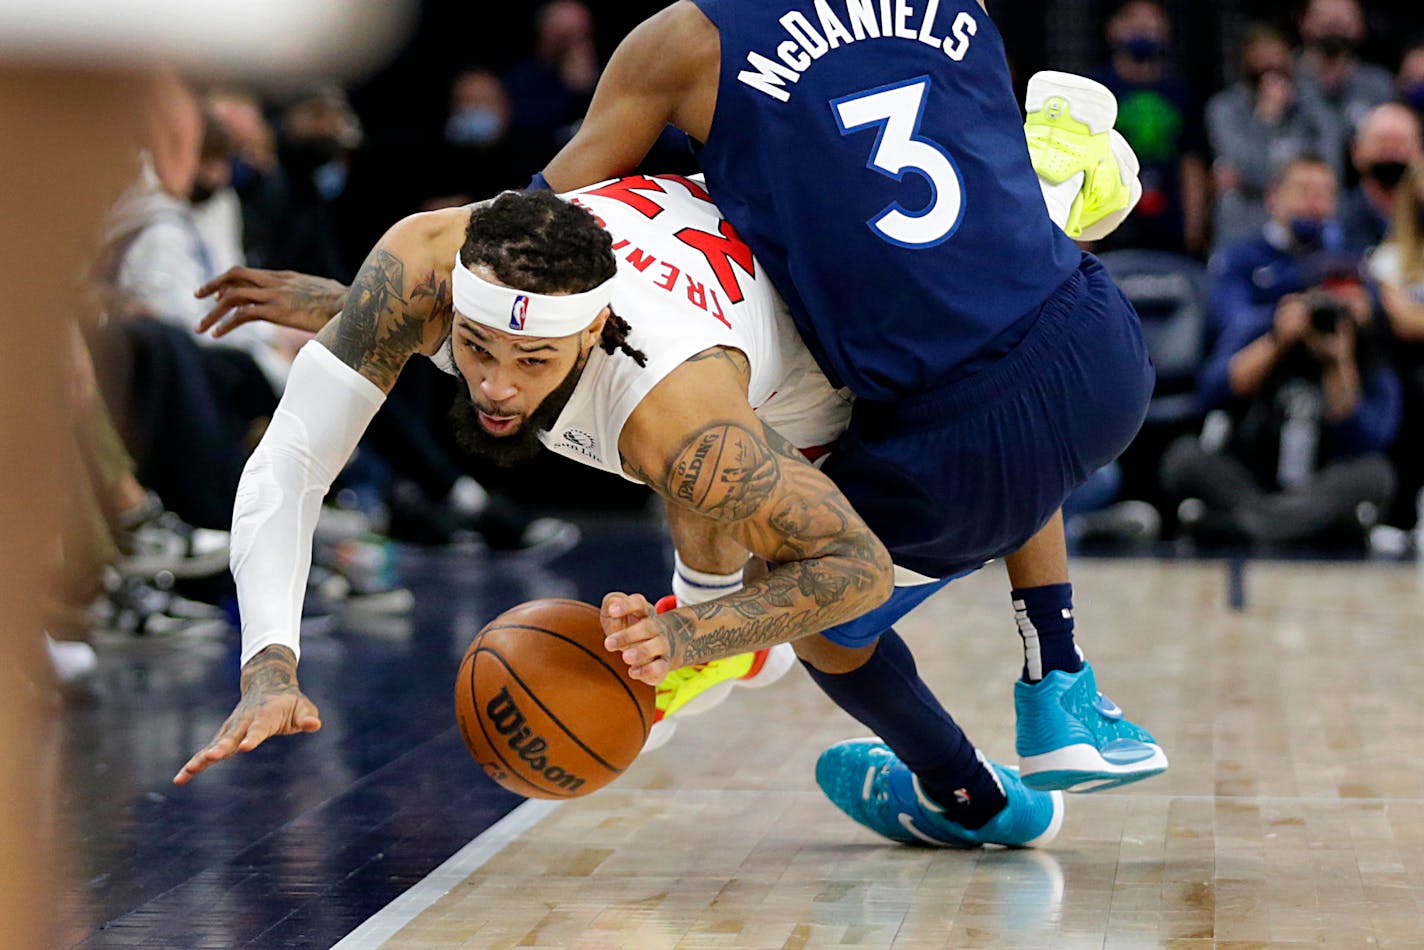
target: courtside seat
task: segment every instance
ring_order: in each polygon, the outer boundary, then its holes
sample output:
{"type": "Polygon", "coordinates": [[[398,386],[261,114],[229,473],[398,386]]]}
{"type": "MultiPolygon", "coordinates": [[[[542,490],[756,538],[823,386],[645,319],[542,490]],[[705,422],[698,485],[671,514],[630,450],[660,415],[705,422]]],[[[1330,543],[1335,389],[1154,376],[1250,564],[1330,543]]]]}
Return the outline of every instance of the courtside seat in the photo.
{"type": "Polygon", "coordinates": [[[1197,379],[1205,354],[1207,322],[1207,292],[1205,267],[1193,259],[1168,252],[1123,250],[1102,254],[1101,261],[1140,314],[1146,343],[1156,368],[1157,382],[1147,415],[1147,425],[1171,424],[1199,418],[1202,414],[1197,393],[1197,379]]]}

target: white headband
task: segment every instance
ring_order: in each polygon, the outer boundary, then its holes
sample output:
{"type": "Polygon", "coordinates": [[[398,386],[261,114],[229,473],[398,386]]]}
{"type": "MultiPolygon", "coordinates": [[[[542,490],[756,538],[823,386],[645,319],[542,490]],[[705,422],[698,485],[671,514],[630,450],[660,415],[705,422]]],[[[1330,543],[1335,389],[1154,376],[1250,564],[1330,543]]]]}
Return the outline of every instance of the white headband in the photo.
{"type": "Polygon", "coordinates": [[[454,308],[463,316],[484,326],[521,336],[548,338],[569,336],[588,328],[611,301],[613,289],[613,277],[587,292],[564,295],[537,294],[494,284],[480,277],[465,266],[457,251],[452,278],[452,296],[454,308]]]}

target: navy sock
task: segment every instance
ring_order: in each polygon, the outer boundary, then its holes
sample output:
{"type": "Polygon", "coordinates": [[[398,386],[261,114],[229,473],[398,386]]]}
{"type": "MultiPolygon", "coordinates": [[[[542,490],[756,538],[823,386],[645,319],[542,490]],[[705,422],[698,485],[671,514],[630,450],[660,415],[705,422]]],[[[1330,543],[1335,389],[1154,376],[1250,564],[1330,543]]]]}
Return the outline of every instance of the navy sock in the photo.
{"type": "Polygon", "coordinates": [[[1082,662],[1075,648],[1071,582],[1015,590],[1011,592],[1017,626],[1024,643],[1025,659],[1021,677],[1027,682],[1036,683],[1054,669],[1073,674],[1082,669],[1082,662]]]}
{"type": "Polygon", "coordinates": [[[968,828],[980,828],[1003,809],[1008,801],[990,769],[979,759],[973,745],[920,678],[910,650],[894,630],[882,634],[875,652],[861,668],[845,674],[826,674],[803,663],[814,681],[837,705],[877,734],[918,777],[922,791],[945,809],[946,817],[968,828]]]}

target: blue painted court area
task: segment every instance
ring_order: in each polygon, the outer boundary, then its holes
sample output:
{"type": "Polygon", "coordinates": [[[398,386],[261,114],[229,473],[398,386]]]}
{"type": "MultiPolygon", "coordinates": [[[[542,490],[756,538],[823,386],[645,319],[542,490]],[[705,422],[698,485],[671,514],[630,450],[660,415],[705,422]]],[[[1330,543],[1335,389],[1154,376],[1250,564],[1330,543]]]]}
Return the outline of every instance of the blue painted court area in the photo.
{"type": "Polygon", "coordinates": [[[662,594],[670,569],[657,528],[625,522],[586,528],[581,546],[551,564],[457,552],[403,551],[398,563],[402,579],[416,594],[415,611],[403,620],[345,618],[325,635],[304,636],[300,675],[302,687],[322,711],[323,729],[315,735],[279,738],[251,753],[213,767],[182,789],[169,783],[180,764],[211,737],[238,698],[237,642],[140,644],[104,651],[94,698],[63,710],[62,813],[70,833],[72,893],[66,942],[89,947],[198,948],[328,948],[522,801],[491,783],[467,755],[454,726],[452,691],[458,661],[478,628],[504,609],[537,597],[572,597],[596,603],[613,588],[662,594]]]}

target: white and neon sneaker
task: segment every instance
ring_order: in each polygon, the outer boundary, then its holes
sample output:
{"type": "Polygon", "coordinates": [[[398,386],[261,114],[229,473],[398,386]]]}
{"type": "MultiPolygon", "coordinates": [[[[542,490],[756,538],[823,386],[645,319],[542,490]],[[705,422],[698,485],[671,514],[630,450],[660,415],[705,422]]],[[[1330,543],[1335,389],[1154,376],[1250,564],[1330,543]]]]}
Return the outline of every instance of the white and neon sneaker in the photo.
{"type": "Polygon", "coordinates": [[[1014,692],[1017,721],[1017,748],[1023,782],[1032,788],[1085,792],[1114,788],[1162,773],[1168,766],[1167,757],[1150,733],[1125,718],[1120,708],[1098,690],[1091,666],[1085,662],[1078,674],[1052,670],[1039,683],[1016,682],[1014,692]]]}
{"type": "MultiPolygon", "coordinates": [[[[736,688],[763,688],[782,678],[796,663],[794,649],[788,644],[778,644],[772,647],[724,659],[693,665],[672,671],[656,689],[654,722],[642,751],[650,751],[660,747],[670,740],[676,725],[669,717],[699,715],[708,711],[725,701],[736,688]]],[[[668,594],[655,604],[656,613],[664,613],[677,607],[676,597],[668,594]]]]}
{"type": "Polygon", "coordinates": [[[1139,163],[1129,144],[1113,128],[1118,113],[1116,98],[1105,86],[1087,78],[1063,72],[1043,71],[1032,76],[1027,88],[1025,130],[1033,166],[1038,175],[1052,217],[1072,239],[1086,241],[1102,240],[1123,222],[1142,196],[1142,188],[1138,179],[1139,163]]]}

